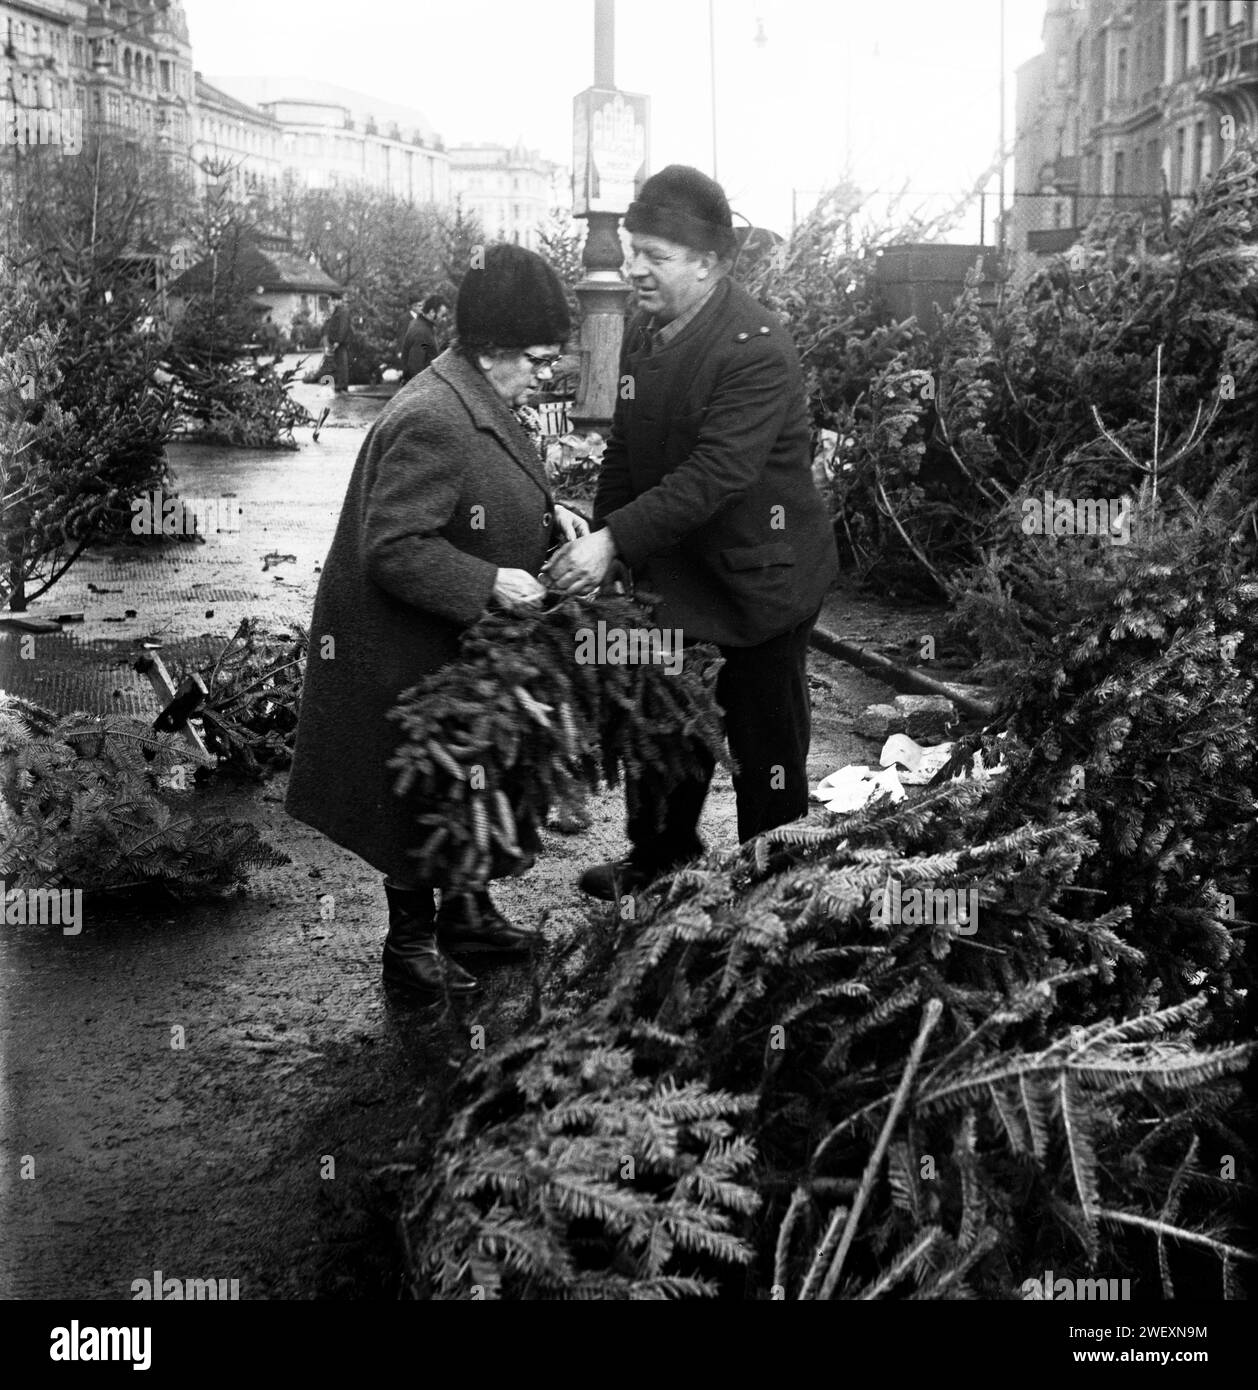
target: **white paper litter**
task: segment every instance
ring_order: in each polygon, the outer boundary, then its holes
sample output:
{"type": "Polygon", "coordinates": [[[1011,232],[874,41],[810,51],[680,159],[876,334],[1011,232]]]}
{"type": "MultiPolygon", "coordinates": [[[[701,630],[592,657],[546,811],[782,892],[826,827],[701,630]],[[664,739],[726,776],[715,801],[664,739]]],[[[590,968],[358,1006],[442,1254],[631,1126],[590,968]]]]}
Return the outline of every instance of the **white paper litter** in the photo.
{"type": "Polygon", "coordinates": [[[859,809],[876,796],[887,792],[896,803],[906,797],[899,775],[893,767],[878,773],[864,765],[848,765],[837,770],[819,782],[813,794],[830,811],[847,812],[859,809]]]}
{"type": "MultiPolygon", "coordinates": [[[[902,733],[888,737],[880,755],[881,772],[864,765],[848,765],[838,769],[819,782],[811,795],[830,811],[847,812],[858,810],[879,794],[887,791],[896,803],[906,798],[905,785],[918,786],[927,784],[950,757],[955,746],[953,742],[924,747],[902,733]]],[[[968,775],[980,780],[1004,773],[1004,765],[988,766],[979,752],[973,756],[970,772],[960,771],[951,780],[964,780],[968,775]]]]}

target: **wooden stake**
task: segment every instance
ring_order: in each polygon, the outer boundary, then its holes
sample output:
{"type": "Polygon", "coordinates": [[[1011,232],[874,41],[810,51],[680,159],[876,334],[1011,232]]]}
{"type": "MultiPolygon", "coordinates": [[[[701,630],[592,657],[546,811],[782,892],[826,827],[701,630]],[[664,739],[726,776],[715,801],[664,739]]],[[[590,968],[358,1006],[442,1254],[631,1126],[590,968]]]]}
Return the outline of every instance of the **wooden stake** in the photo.
{"type": "MultiPolygon", "coordinates": [[[[164,714],[180,692],[176,691],[168,671],[160,657],[151,653],[146,653],[135,660],[134,669],[139,673],[147,675],[161,705],[164,714]]],[[[177,730],[193,748],[211,763],[212,758],[201,735],[188,721],[186,717],[176,725],[177,730]]],[[[197,676],[192,678],[199,685],[202,698],[206,692],[204,685],[197,676]]],[[[189,693],[181,687],[184,694],[189,693]]]]}

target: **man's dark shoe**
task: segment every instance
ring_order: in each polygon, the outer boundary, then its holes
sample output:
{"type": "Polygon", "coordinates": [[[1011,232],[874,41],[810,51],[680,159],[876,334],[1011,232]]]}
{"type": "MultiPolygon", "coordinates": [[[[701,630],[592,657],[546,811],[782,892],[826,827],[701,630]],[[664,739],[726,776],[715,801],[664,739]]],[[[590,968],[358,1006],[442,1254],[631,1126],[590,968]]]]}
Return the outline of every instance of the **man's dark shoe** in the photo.
{"type": "Polygon", "coordinates": [[[386,884],[386,895],[389,905],[389,930],[383,950],[383,979],[385,984],[417,994],[463,996],[481,989],[480,981],[439,952],[436,937],[435,906],[432,890],[408,890],[396,889],[386,884]]]}
{"type": "Polygon", "coordinates": [[[486,889],[473,892],[443,892],[441,906],[437,914],[436,923],[441,946],[452,952],[473,952],[511,954],[526,954],[538,939],[537,931],[519,927],[511,922],[496,908],[486,889]]]}
{"type": "Polygon", "coordinates": [[[593,866],[582,873],[577,885],[582,891],[594,897],[607,901],[613,901],[624,895],[639,892],[655,879],[655,875],[642,868],[629,859],[613,861],[593,866]]]}

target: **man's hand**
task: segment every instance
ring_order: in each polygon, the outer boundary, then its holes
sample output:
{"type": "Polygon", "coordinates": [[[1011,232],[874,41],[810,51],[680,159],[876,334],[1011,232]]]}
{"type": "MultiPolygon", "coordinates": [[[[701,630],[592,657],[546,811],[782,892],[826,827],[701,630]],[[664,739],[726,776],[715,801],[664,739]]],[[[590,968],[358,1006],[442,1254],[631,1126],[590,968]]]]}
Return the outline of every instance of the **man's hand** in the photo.
{"type": "Polygon", "coordinates": [[[605,578],[617,554],[614,538],[610,530],[605,528],[569,541],[550,558],[542,572],[555,590],[565,595],[589,596],[596,592],[605,578]]]}
{"type": "Polygon", "coordinates": [[[556,505],[554,511],[555,520],[566,543],[590,534],[589,524],[580,515],[561,505],[556,505]]]}
{"type": "Polygon", "coordinates": [[[492,598],[510,611],[538,607],[547,592],[542,583],[524,570],[512,568],[499,568],[492,590],[492,598]]]}

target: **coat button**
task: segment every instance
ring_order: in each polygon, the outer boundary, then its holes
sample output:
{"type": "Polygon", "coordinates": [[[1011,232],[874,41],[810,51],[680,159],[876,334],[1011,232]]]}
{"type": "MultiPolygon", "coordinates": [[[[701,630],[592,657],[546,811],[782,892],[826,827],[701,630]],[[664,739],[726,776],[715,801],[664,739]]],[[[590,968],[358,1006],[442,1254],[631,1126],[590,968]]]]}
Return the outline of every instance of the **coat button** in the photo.
{"type": "Polygon", "coordinates": [[[759,330],[759,333],[762,335],[769,334],[771,330],[768,326],[762,325],[759,330]]]}
{"type": "Polygon", "coordinates": [[[552,526],[554,518],[552,512],[548,511],[542,515],[542,526],[547,529],[548,529],[552,526]]]}
{"type": "Polygon", "coordinates": [[[750,335],[746,331],[740,332],[736,335],[736,341],[741,342],[747,341],[750,335]]]}

